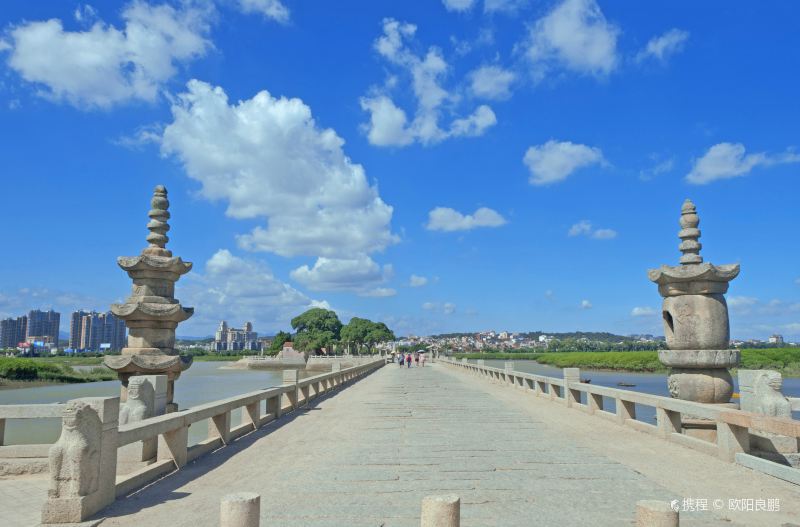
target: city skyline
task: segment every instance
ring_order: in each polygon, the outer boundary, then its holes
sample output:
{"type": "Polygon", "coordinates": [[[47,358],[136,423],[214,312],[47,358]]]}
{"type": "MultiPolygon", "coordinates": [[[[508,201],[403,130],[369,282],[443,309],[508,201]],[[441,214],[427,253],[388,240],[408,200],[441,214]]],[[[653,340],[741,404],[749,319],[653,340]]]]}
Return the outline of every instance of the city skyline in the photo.
{"type": "Polygon", "coordinates": [[[0,16],[0,45],[3,182],[6,193],[37,208],[6,216],[6,245],[21,250],[47,234],[43,250],[0,262],[0,315],[2,319],[45,307],[67,314],[79,308],[103,312],[129,295],[130,283],[115,262],[117,256],[137,253],[145,244],[145,208],[156,183],[168,186],[171,204],[170,247],[195,267],[176,287],[176,296],[196,314],[177,330],[183,335],[212,336],[219,320],[250,320],[264,335],[290,329],[289,319],[312,306],[330,306],[346,321],[354,315],[384,321],[399,335],[475,332],[490,328],[512,331],[607,331],[619,334],[661,333],[660,296],[645,271],[678,261],[677,222],[682,201],[690,196],[698,206],[704,258],[716,264],[739,263],[742,271],[728,293],[733,339],[766,338],[775,333],[800,341],[800,269],[796,244],[800,122],[797,35],[792,25],[800,8],[786,3],[766,10],[748,4],[672,2],[640,6],[593,0],[396,3],[347,1],[308,8],[292,1],[272,2],[283,9],[249,13],[234,2],[148,2],[141,0],[76,6],[53,1],[9,3],[0,16]],[[99,63],[86,63],[68,47],[76,43],[102,52],[99,63]],[[150,36],[150,49],[136,38],[150,36]]]}

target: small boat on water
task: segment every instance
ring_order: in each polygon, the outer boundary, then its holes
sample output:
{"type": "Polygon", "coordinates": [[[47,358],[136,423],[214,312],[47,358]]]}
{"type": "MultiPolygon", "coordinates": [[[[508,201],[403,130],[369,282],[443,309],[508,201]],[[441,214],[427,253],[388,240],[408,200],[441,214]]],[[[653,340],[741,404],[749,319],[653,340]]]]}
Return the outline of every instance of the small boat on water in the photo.
{"type": "Polygon", "coordinates": [[[618,381],[617,386],[622,387],[634,387],[637,385],[635,384],[624,382],[619,382],[618,381]]]}
{"type": "Polygon", "coordinates": [[[585,383],[587,384],[591,383],[591,379],[589,378],[583,378],[579,380],[581,383],[585,383]]]}

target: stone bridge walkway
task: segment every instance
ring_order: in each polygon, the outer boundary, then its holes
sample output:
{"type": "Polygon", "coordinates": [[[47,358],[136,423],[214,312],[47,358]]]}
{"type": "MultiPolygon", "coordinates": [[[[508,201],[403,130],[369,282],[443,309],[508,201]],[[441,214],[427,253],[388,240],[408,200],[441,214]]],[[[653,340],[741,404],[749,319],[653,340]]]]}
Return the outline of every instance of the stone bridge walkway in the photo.
{"type": "Polygon", "coordinates": [[[305,411],[282,418],[277,429],[271,425],[157,483],[107,509],[103,526],[217,526],[220,497],[230,492],[253,491],[262,495],[262,527],[282,526],[337,527],[362,526],[419,526],[419,506],[424,495],[454,493],[462,497],[462,526],[590,525],[594,527],[632,525],[637,499],[723,498],[754,498],[780,498],[781,513],[683,513],[681,525],[780,525],[799,521],[797,491],[794,486],[574,411],[504,386],[495,385],[441,365],[416,369],[389,365],[344,390],[321,400],[305,411]]]}

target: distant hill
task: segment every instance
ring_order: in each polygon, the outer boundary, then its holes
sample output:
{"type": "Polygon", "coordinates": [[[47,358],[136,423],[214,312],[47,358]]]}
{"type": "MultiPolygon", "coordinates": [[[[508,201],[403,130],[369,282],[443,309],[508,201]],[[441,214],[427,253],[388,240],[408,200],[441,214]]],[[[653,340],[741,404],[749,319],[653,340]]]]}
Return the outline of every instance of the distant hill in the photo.
{"type": "Polygon", "coordinates": [[[214,340],[214,336],[205,336],[201,337],[193,336],[176,336],[176,340],[185,341],[195,342],[200,341],[204,341],[209,342],[214,340]]]}
{"type": "MultiPolygon", "coordinates": [[[[631,335],[627,336],[614,334],[609,332],[583,332],[579,331],[573,332],[552,332],[535,331],[531,332],[514,332],[515,335],[519,335],[527,339],[538,340],[539,336],[546,335],[560,340],[571,339],[586,339],[591,341],[610,342],[622,342],[639,340],[644,335],[631,335]]],[[[460,333],[449,333],[430,336],[434,338],[456,338],[464,336],[473,336],[477,334],[476,332],[464,332],[460,333]]],[[[656,341],[664,337],[655,336],[656,341]]]]}

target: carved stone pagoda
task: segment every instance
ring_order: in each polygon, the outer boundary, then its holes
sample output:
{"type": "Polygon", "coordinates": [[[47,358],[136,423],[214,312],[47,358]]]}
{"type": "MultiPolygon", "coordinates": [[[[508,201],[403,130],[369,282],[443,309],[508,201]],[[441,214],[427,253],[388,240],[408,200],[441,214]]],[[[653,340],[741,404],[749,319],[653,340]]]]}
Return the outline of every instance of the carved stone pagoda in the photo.
{"type": "Polygon", "coordinates": [[[131,376],[140,375],[165,374],[168,378],[167,397],[167,412],[178,410],[174,400],[174,382],[191,364],[191,358],[178,356],[174,348],[176,326],[191,317],[194,310],[182,306],[174,296],[175,281],[192,269],[192,264],[172,255],[166,246],[169,239],[166,234],[170,228],[168,221],[170,217],[166,187],[159,185],[154,190],[147,227],[150,232],[146,238],[148,245],[138,257],[118,257],[117,264],[127,272],[133,283],[131,296],[122,304],[113,304],[110,309],[114,315],[124,320],[129,330],[128,347],[124,348],[119,356],[105,356],[105,364],[117,373],[122,383],[121,400],[126,402],[128,381],[131,376]]]}
{"type": "Polygon", "coordinates": [[[716,266],[710,263],[704,263],[700,253],[702,246],[700,242],[699,218],[694,204],[688,199],[682,205],[680,223],[681,229],[678,235],[681,240],[679,248],[682,253],[679,266],[662,266],[658,269],[649,270],[649,279],[659,285],[659,293],[664,297],[662,311],[664,328],[668,350],[659,352],[659,359],[665,365],[671,368],[668,383],[672,397],[680,399],[704,403],[728,403],[733,393],[733,382],[728,368],[736,366],[740,359],[740,351],[728,349],[730,334],[727,304],[724,295],[728,291],[729,284],[739,273],[740,269],[738,264],[716,266]]]}

